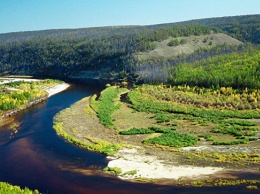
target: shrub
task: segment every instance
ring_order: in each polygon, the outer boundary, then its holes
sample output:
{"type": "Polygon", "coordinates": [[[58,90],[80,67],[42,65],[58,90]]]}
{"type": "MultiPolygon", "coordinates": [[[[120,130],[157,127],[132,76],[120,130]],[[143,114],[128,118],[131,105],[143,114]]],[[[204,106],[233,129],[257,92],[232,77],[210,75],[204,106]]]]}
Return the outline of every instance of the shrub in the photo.
{"type": "Polygon", "coordinates": [[[187,134],[183,134],[176,132],[169,132],[171,133],[166,133],[154,138],[148,139],[143,141],[144,143],[148,143],[162,145],[168,146],[181,147],[193,145],[197,143],[198,139],[198,138],[192,136],[187,134]]]}
{"type": "Polygon", "coordinates": [[[256,126],[256,123],[252,122],[253,121],[239,120],[227,120],[222,123],[227,124],[234,125],[247,126],[256,126]]]}
{"type": "Polygon", "coordinates": [[[129,130],[120,131],[119,134],[124,135],[129,135],[144,134],[148,134],[153,133],[153,131],[147,128],[133,128],[129,130]]]}
{"type": "Polygon", "coordinates": [[[137,172],[137,170],[130,170],[132,171],[128,171],[122,174],[122,176],[129,175],[135,175],[137,172]]]}
{"type": "Polygon", "coordinates": [[[213,140],[210,134],[202,134],[197,137],[201,137],[207,140],[208,141],[213,141],[213,140]]]}
{"type": "Polygon", "coordinates": [[[104,171],[111,172],[116,175],[118,175],[122,173],[122,169],[118,167],[106,167],[102,170],[104,171]]]}
{"type": "Polygon", "coordinates": [[[159,133],[168,133],[173,131],[177,129],[174,128],[168,129],[167,128],[159,127],[151,127],[147,128],[134,128],[127,130],[120,131],[119,134],[124,135],[131,135],[142,134],[159,133]]]}
{"type": "Polygon", "coordinates": [[[171,40],[168,44],[168,46],[178,46],[180,43],[178,39],[175,39],[171,40]]]}

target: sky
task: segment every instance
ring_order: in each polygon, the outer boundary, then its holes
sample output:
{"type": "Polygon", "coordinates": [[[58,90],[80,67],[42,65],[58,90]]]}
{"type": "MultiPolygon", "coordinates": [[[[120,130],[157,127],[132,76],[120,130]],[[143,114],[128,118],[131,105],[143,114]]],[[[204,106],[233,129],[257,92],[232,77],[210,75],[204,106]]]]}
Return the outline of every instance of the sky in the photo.
{"type": "Polygon", "coordinates": [[[195,19],[229,16],[256,14],[260,14],[260,0],[0,0],[0,33],[53,29],[70,28],[82,28],[91,27],[129,25],[147,25],[165,23],[171,23],[195,19]]]}

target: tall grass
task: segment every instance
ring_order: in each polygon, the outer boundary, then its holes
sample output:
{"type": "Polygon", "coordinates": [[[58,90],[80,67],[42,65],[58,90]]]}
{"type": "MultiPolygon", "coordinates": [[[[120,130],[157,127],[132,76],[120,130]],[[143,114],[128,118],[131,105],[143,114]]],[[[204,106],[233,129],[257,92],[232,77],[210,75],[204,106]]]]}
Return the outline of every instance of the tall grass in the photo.
{"type": "Polygon", "coordinates": [[[110,128],[113,128],[113,124],[111,114],[120,108],[120,104],[121,103],[117,102],[117,98],[119,98],[120,94],[126,91],[126,89],[124,88],[119,88],[115,86],[111,86],[102,91],[100,98],[97,100],[94,99],[97,97],[96,95],[92,96],[91,100],[91,104],[92,108],[96,111],[101,123],[106,126],[110,128]]]}

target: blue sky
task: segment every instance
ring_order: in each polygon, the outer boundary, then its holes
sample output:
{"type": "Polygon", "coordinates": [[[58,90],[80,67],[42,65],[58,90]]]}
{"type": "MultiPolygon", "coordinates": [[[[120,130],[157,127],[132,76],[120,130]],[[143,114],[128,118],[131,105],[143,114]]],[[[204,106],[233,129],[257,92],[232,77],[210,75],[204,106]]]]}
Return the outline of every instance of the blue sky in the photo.
{"type": "Polygon", "coordinates": [[[108,26],[123,25],[146,25],[164,23],[169,23],[194,19],[216,17],[255,14],[260,14],[260,0],[0,0],[0,33],[23,31],[41,30],[48,29],[73,28],[108,26]]]}

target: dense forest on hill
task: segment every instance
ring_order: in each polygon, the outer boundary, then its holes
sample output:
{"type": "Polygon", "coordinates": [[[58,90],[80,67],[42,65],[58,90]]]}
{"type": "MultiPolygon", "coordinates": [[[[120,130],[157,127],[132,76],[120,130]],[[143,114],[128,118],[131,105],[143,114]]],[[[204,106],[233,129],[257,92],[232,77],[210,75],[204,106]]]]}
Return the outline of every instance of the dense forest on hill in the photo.
{"type": "MultiPolygon", "coordinates": [[[[91,78],[93,72],[100,77],[113,78],[117,79],[130,75],[138,75],[141,82],[156,83],[162,82],[167,83],[175,83],[173,76],[176,71],[175,66],[184,63],[193,63],[201,60],[210,61],[205,63],[209,64],[212,57],[219,56],[218,60],[224,55],[235,52],[247,52],[250,50],[259,50],[258,46],[259,42],[260,15],[253,15],[251,16],[245,16],[214,18],[177,23],[146,26],[124,26],[92,28],[50,30],[27,32],[23,32],[0,34],[0,74],[3,75],[13,74],[52,77],[64,79],[80,79],[91,78]],[[181,55],[176,57],[161,59],[155,59],[147,61],[140,61],[133,56],[137,52],[146,52],[150,50],[156,49],[155,41],[162,41],[172,37],[187,37],[192,35],[197,36],[220,32],[224,32],[244,42],[249,42],[242,45],[222,45],[212,46],[205,49],[200,49],[189,55],[181,55]]],[[[178,81],[178,84],[190,81],[178,81]]],[[[215,85],[222,84],[217,82],[215,85]]]]}
{"type": "Polygon", "coordinates": [[[148,61],[142,64],[138,64],[133,68],[134,74],[139,75],[142,79],[142,83],[153,83],[157,84],[162,83],[169,83],[175,85],[180,85],[187,84],[193,86],[197,86],[209,88],[212,87],[222,87],[220,86],[228,87],[230,86],[234,88],[260,88],[259,80],[260,64],[259,58],[260,46],[245,45],[231,46],[223,45],[215,47],[209,50],[206,49],[198,51],[190,55],[181,56],[171,59],[160,61],[148,61]]]}
{"type": "Polygon", "coordinates": [[[4,41],[0,47],[0,62],[1,72],[24,74],[40,75],[66,77],[70,75],[75,74],[83,70],[91,70],[110,69],[110,71],[122,71],[124,67],[130,64],[130,60],[134,52],[154,49],[152,41],[166,39],[170,36],[187,36],[191,34],[203,34],[210,33],[212,28],[199,25],[181,25],[177,27],[157,28],[159,29],[151,31],[149,28],[131,27],[107,28],[101,29],[97,28],[93,29],[83,35],[86,29],[77,31],[73,30],[70,32],[65,30],[64,33],[61,31],[46,31],[46,37],[42,36],[43,32],[33,34],[33,32],[24,33],[28,35],[27,40],[23,40],[22,32],[20,42],[18,37],[4,41]]]}
{"type": "Polygon", "coordinates": [[[213,18],[189,21],[188,23],[199,24],[210,26],[213,26],[227,33],[233,37],[242,41],[251,42],[256,44],[260,44],[260,19],[259,15],[248,15],[250,16],[245,16],[227,17],[213,18]]]}

